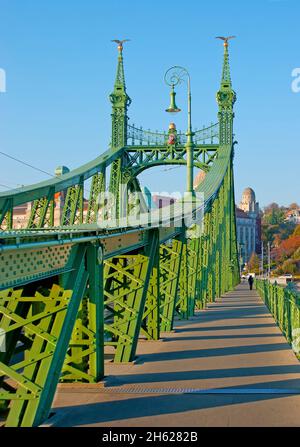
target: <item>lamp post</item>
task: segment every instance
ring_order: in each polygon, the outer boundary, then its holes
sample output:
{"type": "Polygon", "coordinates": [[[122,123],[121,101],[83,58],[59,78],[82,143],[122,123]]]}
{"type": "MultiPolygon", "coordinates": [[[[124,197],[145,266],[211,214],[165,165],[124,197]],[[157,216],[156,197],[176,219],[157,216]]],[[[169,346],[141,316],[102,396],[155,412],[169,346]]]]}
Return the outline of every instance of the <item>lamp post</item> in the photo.
{"type": "Polygon", "coordinates": [[[239,243],[239,255],[240,271],[240,276],[242,276],[242,268],[244,263],[243,260],[243,249],[244,245],[241,241],[241,243],[239,243]]]}
{"type": "Polygon", "coordinates": [[[174,66],[167,70],[164,77],[166,84],[171,87],[171,102],[169,107],[165,112],[172,113],[176,113],[182,111],[176,106],[175,99],[176,94],[174,90],[174,87],[184,81],[187,81],[188,105],[188,123],[186,135],[187,136],[186,147],[187,176],[186,192],[192,195],[194,194],[193,183],[193,170],[194,166],[193,153],[194,148],[192,127],[191,114],[191,84],[189,72],[183,67],[179,66],[174,66]]]}
{"type": "Polygon", "coordinates": [[[262,240],[261,245],[261,272],[263,279],[264,277],[264,244],[262,240]]]}
{"type": "Polygon", "coordinates": [[[271,244],[269,241],[267,245],[268,262],[268,281],[270,281],[271,265],[271,244]]]}

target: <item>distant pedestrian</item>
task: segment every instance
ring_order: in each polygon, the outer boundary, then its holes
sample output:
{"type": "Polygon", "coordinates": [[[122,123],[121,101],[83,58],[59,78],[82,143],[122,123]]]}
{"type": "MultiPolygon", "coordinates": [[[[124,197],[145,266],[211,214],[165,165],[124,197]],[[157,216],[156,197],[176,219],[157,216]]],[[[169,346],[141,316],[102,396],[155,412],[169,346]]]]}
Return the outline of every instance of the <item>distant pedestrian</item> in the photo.
{"type": "Polygon", "coordinates": [[[253,288],[253,284],[254,280],[251,274],[248,278],[248,281],[250,289],[251,291],[253,288]]]}

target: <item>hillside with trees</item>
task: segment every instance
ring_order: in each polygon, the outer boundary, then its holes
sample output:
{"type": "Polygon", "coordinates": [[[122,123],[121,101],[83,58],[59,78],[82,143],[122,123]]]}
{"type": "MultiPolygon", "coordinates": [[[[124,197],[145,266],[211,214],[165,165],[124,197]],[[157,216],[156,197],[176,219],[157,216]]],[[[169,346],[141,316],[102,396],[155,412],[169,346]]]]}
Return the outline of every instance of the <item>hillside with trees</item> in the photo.
{"type": "Polygon", "coordinates": [[[261,216],[262,222],[262,240],[266,246],[269,241],[271,245],[271,267],[274,273],[279,275],[288,273],[296,275],[300,275],[300,225],[286,219],[290,210],[296,210],[300,208],[298,204],[294,203],[287,207],[280,206],[276,203],[273,203],[263,209],[261,216]]]}

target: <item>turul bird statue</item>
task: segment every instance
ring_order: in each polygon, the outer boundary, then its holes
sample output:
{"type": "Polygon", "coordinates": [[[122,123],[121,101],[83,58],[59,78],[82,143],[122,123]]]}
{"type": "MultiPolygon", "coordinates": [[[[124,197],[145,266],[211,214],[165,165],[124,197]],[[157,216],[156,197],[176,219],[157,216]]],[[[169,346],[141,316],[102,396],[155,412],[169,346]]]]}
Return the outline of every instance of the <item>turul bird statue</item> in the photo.
{"type": "Polygon", "coordinates": [[[118,50],[121,51],[123,50],[123,43],[126,42],[130,41],[130,39],[125,39],[121,40],[115,39],[111,41],[114,42],[118,44],[118,50]]]}

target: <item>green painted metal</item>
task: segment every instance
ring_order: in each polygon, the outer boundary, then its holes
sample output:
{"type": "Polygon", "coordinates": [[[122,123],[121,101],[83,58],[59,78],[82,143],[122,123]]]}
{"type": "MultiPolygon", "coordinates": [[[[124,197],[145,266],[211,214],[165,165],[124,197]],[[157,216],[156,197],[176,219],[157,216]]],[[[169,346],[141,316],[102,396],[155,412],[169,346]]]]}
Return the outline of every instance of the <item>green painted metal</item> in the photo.
{"type": "Polygon", "coordinates": [[[188,259],[187,266],[188,270],[187,275],[187,281],[188,281],[187,285],[189,301],[188,302],[188,316],[193,316],[196,308],[196,303],[198,295],[197,292],[197,276],[199,272],[198,264],[199,260],[200,244],[200,237],[195,237],[188,240],[187,247],[188,259]]]}
{"type": "Polygon", "coordinates": [[[159,262],[160,258],[159,253],[159,234],[156,229],[152,236],[157,239],[156,243],[151,254],[153,258],[153,265],[150,279],[147,291],[147,296],[142,320],[141,329],[141,334],[145,336],[147,339],[158,340],[160,337],[160,301],[161,303],[160,294],[160,266],[159,262]]]}
{"type": "Polygon", "coordinates": [[[28,223],[26,228],[30,228],[54,227],[54,192],[50,188],[48,196],[40,199],[36,199],[33,203],[28,223]]]}
{"type": "Polygon", "coordinates": [[[294,351],[298,358],[300,359],[299,335],[300,331],[300,293],[290,287],[285,287],[281,286],[276,283],[273,284],[266,280],[259,279],[255,281],[255,286],[261,297],[269,309],[279,327],[289,343],[291,344],[294,351]]]}
{"type": "MultiPolygon", "coordinates": [[[[159,166],[170,165],[185,165],[187,162],[187,151],[185,146],[175,144],[174,146],[167,145],[161,146],[156,145],[150,146],[128,146],[124,149],[129,158],[126,168],[128,172],[127,177],[131,179],[139,175],[144,170],[159,166]]],[[[220,146],[213,144],[205,144],[194,146],[193,153],[193,163],[195,167],[204,171],[208,172],[212,163],[216,157],[218,148],[220,146]]]]}
{"type": "Polygon", "coordinates": [[[92,179],[92,182],[88,204],[88,208],[86,218],[86,223],[90,224],[91,223],[95,223],[102,217],[98,214],[101,208],[103,209],[104,205],[103,202],[105,198],[100,195],[104,195],[105,189],[105,168],[102,171],[94,175],[92,179]]]}
{"type": "Polygon", "coordinates": [[[2,230],[0,248],[0,327],[7,331],[7,352],[0,354],[0,400],[11,402],[6,426],[36,426],[47,418],[58,381],[87,383],[100,381],[104,375],[104,349],[111,350],[115,362],[129,362],[134,360],[139,336],[158,341],[161,332],[172,331],[175,316],[188,318],[237,284],[239,280],[235,216],[233,170],[233,107],[236,97],[231,85],[228,50],[225,45],[221,86],[217,96],[219,107],[219,124],[195,133],[192,155],[194,165],[206,172],[206,177],[196,190],[204,195],[204,204],[195,211],[201,211],[198,221],[188,228],[183,223],[181,200],[167,208],[173,216],[171,226],[158,210],[149,210],[144,202],[136,203],[125,202],[120,185],[125,183],[128,196],[141,190],[137,174],[158,165],[187,164],[187,140],[179,131],[177,143],[172,147],[167,144],[167,135],[142,131],[128,125],[127,111],[131,101],[126,92],[122,48],[120,44],[114,92],[109,96],[112,103],[112,133],[111,148],[95,160],[75,170],[37,184],[0,195],[0,225],[2,230]],[[26,230],[14,230],[13,207],[32,202],[26,230]],[[54,229],[54,204],[58,192],[63,204],[60,226],[54,229]],[[107,191],[115,194],[113,206],[105,207],[101,196],[106,190],[107,168],[111,171],[107,191]],[[128,213],[137,210],[140,214],[140,223],[133,226],[128,225],[128,213]],[[91,179],[90,192],[86,207],[84,200],[85,182],[91,179]],[[219,142],[215,144],[217,125],[219,142]],[[17,355],[21,350],[23,356],[21,362],[17,355]],[[128,145],[128,137],[132,139],[132,144],[128,145]]]}
{"type": "Polygon", "coordinates": [[[11,198],[6,198],[8,199],[3,200],[1,205],[0,214],[0,230],[8,230],[12,229],[13,223],[13,209],[12,204],[13,202],[11,198]]]}
{"type": "Polygon", "coordinates": [[[179,237],[165,244],[162,244],[160,248],[160,259],[159,263],[160,269],[159,273],[160,277],[159,283],[160,291],[160,327],[162,332],[168,332],[172,330],[174,320],[180,277],[184,240],[184,236],[182,233],[179,237]]]}
{"type": "Polygon", "coordinates": [[[78,185],[69,187],[67,191],[65,202],[62,215],[61,222],[62,226],[74,225],[83,223],[83,178],[81,178],[78,185]]]}
{"type": "Polygon", "coordinates": [[[104,329],[109,340],[104,343],[115,347],[114,362],[128,362],[133,360],[135,356],[136,347],[144,312],[149,283],[155,259],[152,254],[157,250],[158,244],[157,232],[150,232],[148,246],[139,253],[126,255],[115,257],[108,261],[105,261],[105,278],[104,293],[105,299],[104,303],[106,312],[104,329]]]}
{"type": "Polygon", "coordinates": [[[119,46],[118,51],[118,61],[116,77],[113,91],[110,96],[110,100],[112,104],[112,137],[111,144],[113,151],[123,147],[127,145],[127,128],[128,120],[127,109],[131,102],[131,100],[127,94],[126,90],[124,70],[123,59],[123,48],[119,46]]]}
{"type": "MultiPolygon", "coordinates": [[[[86,258],[86,268],[88,277],[86,290],[80,305],[72,335],[70,340],[68,349],[60,379],[63,382],[87,382],[91,383],[99,381],[104,375],[104,328],[103,313],[104,309],[103,304],[103,264],[98,259],[98,251],[103,249],[96,243],[92,243],[87,245],[86,258]]],[[[61,285],[66,287],[70,280],[73,271],[61,276],[60,281],[61,285]]],[[[79,256],[75,250],[72,254],[72,258],[79,256]]]]}
{"type": "Polygon", "coordinates": [[[84,262],[85,248],[79,247],[74,258],[73,272],[69,279],[69,286],[73,285],[72,290],[53,285],[50,290],[44,289],[28,296],[26,288],[14,291],[10,289],[0,293],[1,326],[7,333],[7,352],[1,353],[0,362],[0,368],[1,380],[9,381],[10,391],[2,394],[1,398],[12,401],[5,426],[30,426],[40,424],[48,415],[67,350],[76,315],[86,286],[87,275],[84,268],[84,262]],[[24,351],[24,360],[16,360],[15,354],[24,351]],[[18,345],[18,341],[21,345],[21,350],[18,345]]]}
{"type": "MultiPolygon", "coordinates": [[[[168,139],[168,132],[164,131],[154,131],[146,130],[141,127],[137,127],[134,125],[127,125],[127,139],[131,141],[131,146],[154,146],[158,147],[165,146],[168,139]]],[[[213,123],[207,127],[204,126],[201,130],[194,130],[194,135],[193,139],[196,146],[205,145],[208,141],[212,145],[218,140],[219,136],[219,123],[213,123]]],[[[180,146],[184,147],[187,140],[186,132],[180,132],[176,131],[176,146],[180,146]]]]}
{"type": "Polygon", "coordinates": [[[189,298],[190,300],[188,285],[188,241],[185,237],[183,241],[181,260],[180,264],[179,279],[178,290],[175,309],[176,313],[180,318],[184,319],[188,319],[189,315],[188,311],[189,307],[189,298]]]}

